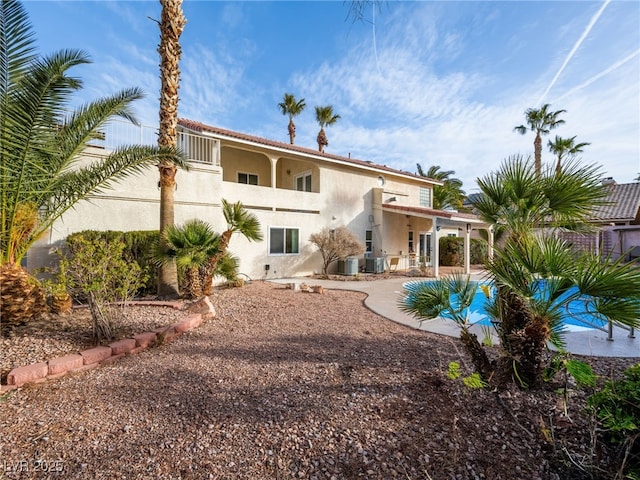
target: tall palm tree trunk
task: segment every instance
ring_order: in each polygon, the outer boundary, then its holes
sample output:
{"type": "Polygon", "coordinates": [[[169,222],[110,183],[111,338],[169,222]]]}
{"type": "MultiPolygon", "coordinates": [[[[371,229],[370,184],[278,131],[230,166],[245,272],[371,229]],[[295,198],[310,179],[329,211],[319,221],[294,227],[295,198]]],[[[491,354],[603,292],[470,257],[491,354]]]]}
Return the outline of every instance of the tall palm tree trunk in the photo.
{"type": "Polygon", "coordinates": [[[291,118],[288,125],[288,131],[290,138],[290,142],[293,146],[294,142],[296,133],[296,128],[292,118],[291,118]]]}
{"type": "MultiPolygon", "coordinates": [[[[177,147],[178,94],[180,73],[179,68],[179,62],[181,55],[181,48],[179,39],[186,23],[182,9],[182,0],[159,0],[162,7],[160,26],[161,33],[159,46],[161,87],[159,115],[160,126],[158,140],[159,146],[177,147]]],[[[176,166],[172,164],[162,163],[158,166],[160,177],[160,238],[167,227],[174,224],[174,199],[176,166]]],[[[158,279],[158,295],[164,297],[179,297],[177,269],[174,261],[160,267],[158,279]]],[[[166,244],[161,244],[162,249],[166,249],[166,244]]]]}
{"type": "Polygon", "coordinates": [[[324,152],[324,147],[328,145],[328,141],[326,135],[326,134],[323,128],[322,127],[319,133],[318,132],[317,140],[319,152],[324,152]]]}
{"type": "Polygon", "coordinates": [[[539,132],[536,135],[534,142],[534,149],[535,169],[536,174],[539,178],[541,174],[541,163],[542,141],[541,136],[539,132]]]}

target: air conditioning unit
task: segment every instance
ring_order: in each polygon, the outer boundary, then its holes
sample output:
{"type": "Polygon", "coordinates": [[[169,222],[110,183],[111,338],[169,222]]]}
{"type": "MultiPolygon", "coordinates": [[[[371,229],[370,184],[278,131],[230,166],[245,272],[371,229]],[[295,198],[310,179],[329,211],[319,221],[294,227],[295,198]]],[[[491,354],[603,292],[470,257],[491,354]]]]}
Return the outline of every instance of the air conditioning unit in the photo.
{"type": "Polygon", "coordinates": [[[358,275],[358,258],[354,257],[349,257],[343,260],[338,260],[338,273],[345,275],[358,275]]]}
{"type": "Polygon", "coordinates": [[[375,257],[371,258],[365,258],[365,273],[384,273],[385,269],[384,262],[384,257],[375,257]]]}

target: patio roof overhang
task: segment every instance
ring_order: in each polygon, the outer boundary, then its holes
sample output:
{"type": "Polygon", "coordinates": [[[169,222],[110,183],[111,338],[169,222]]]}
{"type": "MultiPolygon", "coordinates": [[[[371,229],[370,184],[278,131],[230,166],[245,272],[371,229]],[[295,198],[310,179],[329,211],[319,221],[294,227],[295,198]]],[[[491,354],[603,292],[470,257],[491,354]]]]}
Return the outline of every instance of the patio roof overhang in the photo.
{"type": "Polygon", "coordinates": [[[440,210],[423,207],[410,206],[390,204],[383,204],[382,207],[383,212],[394,213],[432,219],[436,219],[439,226],[445,226],[449,225],[458,227],[462,224],[470,224],[472,228],[489,228],[489,224],[481,220],[478,216],[471,214],[445,210],[440,210]]]}

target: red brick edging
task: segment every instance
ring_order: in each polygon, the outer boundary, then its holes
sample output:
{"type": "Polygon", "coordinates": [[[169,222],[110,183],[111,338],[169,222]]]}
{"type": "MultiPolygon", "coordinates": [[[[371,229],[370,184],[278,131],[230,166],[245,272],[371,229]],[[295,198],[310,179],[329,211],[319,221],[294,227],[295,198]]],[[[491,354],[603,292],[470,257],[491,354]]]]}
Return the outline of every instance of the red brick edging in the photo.
{"type": "MultiPolygon", "coordinates": [[[[111,343],[107,346],[98,346],[81,352],[51,359],[47,361],[15,368],[8,373],[7,380],[7,385],[0,385],[0,394],[31,383],[39,383],[52,379],[60,378],[68,373],[79,372],[92,369],[100,365],[106,365],[126,356],[136,354],[158,343],[164,343],[172,340],[183,333],[199,326],[203,323],[204,319],[213,316],[213,308],[207,298],[204,302],[210,308],[209,312],[188,314],[183,320],[166,327],[159,328],[153,331],[137,334],[129,338],[119,340],[111,343]]],[[[152,304],[158,306],[159,302],[135,302],[139,304],[152,304]]],[[[176,308],[175,304],[165,303],[161,306],[172,306],[176,308]]]]}

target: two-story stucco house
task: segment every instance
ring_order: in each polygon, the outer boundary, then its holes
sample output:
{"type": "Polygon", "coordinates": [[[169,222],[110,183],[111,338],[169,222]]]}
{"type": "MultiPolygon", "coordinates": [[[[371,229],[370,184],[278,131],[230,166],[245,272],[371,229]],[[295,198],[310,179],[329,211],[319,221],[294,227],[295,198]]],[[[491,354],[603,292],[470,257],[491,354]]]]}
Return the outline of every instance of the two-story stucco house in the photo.
{"type": "MultiPolygon", "coordinates": [[[[195,217],[211,223],[218,232],[226,228],[221,209],[221,198],[232,202],[241,201],[248,210],[257,216],[263,229],[264,242],[250,243],[239,235],[232,237],[230,251],[240,259],[240,271],[254,279],[308,275],[320,272],[322,263],[319,252],[309,241],[309,236],[325,227],[333,228],[344,225],[366,244],[366,254],[358,261],[358,269],[378,273],[389,265],[389,258],[398,257],[401,270],[437,257],[437,237],[440,231],[462,232],[468,249],[470,230],[483,225],[475,216],[431,209],[432,189],[438,181],[381,165],[226,130],[185,119],[179,121],[180,145],[190,160],[190,171],[178,171],[175,198],[175,221],[177,225],[195,217]]],[[[57,222],[46,239],[42,239],[29,255],[30,267],[42,263],[43,254],[71,233],[85,229],[112,230],[152,230],[158,228],[159,218],[158,172],[153,168],[142,174],[128,178],[114,188],[83,202],[57,222]]],[[[106,146],[97,146],[86,151],[87,160],[105,153],[106,146]]],[[[434,275],[438,276],[438,264],[432,264],[434,275]]],[[[107,131],[106,145],[110,135],[107,131]]]]}

